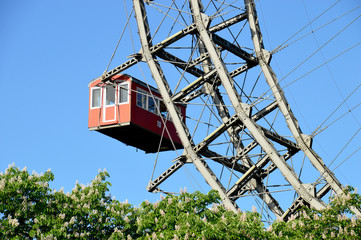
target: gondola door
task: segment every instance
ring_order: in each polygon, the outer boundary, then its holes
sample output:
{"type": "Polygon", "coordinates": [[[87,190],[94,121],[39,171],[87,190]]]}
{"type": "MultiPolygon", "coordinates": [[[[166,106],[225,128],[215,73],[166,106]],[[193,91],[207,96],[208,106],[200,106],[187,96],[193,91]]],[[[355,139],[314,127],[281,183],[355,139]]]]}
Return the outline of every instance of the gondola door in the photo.
{"type": "Polygon", "coordinates": [[[108,122],[115,121],[116,119],[116,86],[114,85],[106,85],[103,90],[104,90],[103,107],[103,122],[108,122]]]}

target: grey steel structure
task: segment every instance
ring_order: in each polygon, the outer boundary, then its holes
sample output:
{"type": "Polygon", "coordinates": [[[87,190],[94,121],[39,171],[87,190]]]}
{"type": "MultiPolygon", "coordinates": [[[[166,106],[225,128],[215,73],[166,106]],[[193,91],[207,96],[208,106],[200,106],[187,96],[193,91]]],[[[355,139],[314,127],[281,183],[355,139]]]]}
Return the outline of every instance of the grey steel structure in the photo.
{"type": "MultiPolygon", "coordinates": [[[[184,147],[184,152],[173,160],[173,165],[157,178],[151,181],[147,187],[149,191],[155,191],[161,183],[186,164],[193,164],[202,175],[211,188],[218,190],[225,206],[233,211],[238,211],[236,201],[244,195],[255,193],[276,217],[286,220],[301,206],[305,205],[318,209],[324,208],[325,204],[322,198],[331,190],[338,194],[342,192],[343,187],[312,147],[312,138],[302,132],[282,89],[270,65],[271,53],[264,48],[263,41],[253,0],[235,1],[209,1],[192,0],[179,2],[183,7],[178,6],[175,1],[154,1],[132,0],[141,44],[141,51],[119,66],[103,75],[103,82],[107,81],[114,75],[122,72],[141,62],[146,62],[184,147]],[[197,132],[191,133],[190,126],[182,121],[182,117],[176,107],[175,101],[190,105],[201,98],[204,105],[216,121],[207,124],[214,129],[201,132],[205,135],[199,137],[197,132]],[[279,203],[280,199],[268,189],[268,180],[276,171],[295,192],[295,196],[286,208],[279,203]],[[153,5],[172,11],[179,12],[173,18],[169,12],[163,14],[173,19],[176,24],[168,26],[171,31],[165,31],[158,27],[150,26],[148,8],[153,5]],[[301,172],[295,169],[293,161],[308,161],[313,168],[314,180],[302,179],[301,172]],[[229,170],[230,178],[226,181],[222,180],[212,167],[214,163],[229,170]],[[227,151],[218,150],[221,143],[220,138],[227,139],[227,151]],[[180,77],[176,81],[171,70],[165,64],[172,66],[178,70],[180,77]],[[262,80],[267,87],[261,93],[256,90],[262,80]],[[260,75],[247,76],[252,69],[259,69],[260,75]],[[245,87],[245,78],[251,78],[252,87],[245,87]],[[246,42],[251,47],[242,47],[241,40],[246,42]],[[182,19],[181,15],[188,15],[189,19],[182,19]],[[178,81],[177,86],[172,89],[172,85],[178,81]],[[183,25],[178,30],[174,25],[183,25]],[[249,32],[243,36],[239,32],[249,32]],[[153,35],[157,34],[158,40],[153,35]]],[[[361,211],[354,209],[359,216],[361,211]]]]}

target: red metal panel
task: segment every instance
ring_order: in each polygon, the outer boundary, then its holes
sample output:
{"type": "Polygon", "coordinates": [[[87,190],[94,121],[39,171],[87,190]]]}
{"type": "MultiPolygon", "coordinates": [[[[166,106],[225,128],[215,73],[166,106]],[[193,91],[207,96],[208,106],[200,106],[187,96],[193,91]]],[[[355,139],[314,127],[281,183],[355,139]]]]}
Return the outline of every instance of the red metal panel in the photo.
{"type": "MultiPolygon", "coordinates": [[[[182,148],[181,142],[171,121],[164,118],[155,113],[137,106],[137,91],[142,90],[156,98],[161,99],[160,95],[155,88],[151,87],[140,81],[132,78],[127,75],[116,75],[111,79],[114,84],[118,84],[128,82],[129,98],[127,103],[117,103],[113,106],[104,106],[105,88],[105,84],[99,79],[92,81],[89,85],[89,117],[88,124],[89,128],[94,129],[106,135],[147,152],[154,152],[158,151],[158,146],[162,135],[164,137],[160,151],[172,150],[173,148],[170,139],[173,141],[177,149],[182,148]],[[100,107],[91,107],[92,88],[100,89],[97,94],[101,93],[100,107]],[[151,95],[149,91],[153,92],[151,95]],[[164,129],[164,123],[166,126],[164,129]]],[[[185,116],[185,106],[179,105],[183,116],[185,116]]],[[[118,87],[116,93],[119,97],[118,87]]],[[[115,101],[118,102],[117,98],[115,101]]]]}
{"type": "MultiPolygon", "coordinates": [[[[93,81],[89,86],[89,108],[88,127],[91,128],[110,125],[119,124],[123,123],[130,122],[130,104],[131,98],[128,103],[105,107],[104,104],[105,89],[101,88],[102,96],[101,102],[101,106],[98,108],[91,108],[91,90],[93,87],[102,87],[103,85],[100,79],[93,81]]],[[[130,78],[126,76],[122,75],[116,75],[111,79],[116,83],[124,82],[125,81],[130,82],[130,78]]]]}
{"type": "MultiPolygon", "coordinates": [[[[174,126],[172,122],[161,117],[140,107],[136,103],[136,91],[140,88],[148,92],[149,90],[142,86],[133,82],[132,85],[132,98],[133,100],[131,104],[131,122],[160,136],[163,134],[163,137],[170,139],[178,143],[181,143],[174,126]],[[166,129],[164,129],[164,122],[166,125],[166,129]]],[[[160,95],[154,92],[153,93],[154,96],[160,98],[160,95]]],[[[181,110],[185,115],[185,109],[182,105],[181,110]]]]}

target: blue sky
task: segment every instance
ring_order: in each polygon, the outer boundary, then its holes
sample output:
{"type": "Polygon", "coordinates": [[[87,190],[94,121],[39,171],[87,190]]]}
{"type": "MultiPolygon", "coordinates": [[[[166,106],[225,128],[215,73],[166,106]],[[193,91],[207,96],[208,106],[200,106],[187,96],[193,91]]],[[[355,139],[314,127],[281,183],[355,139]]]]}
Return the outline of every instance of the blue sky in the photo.
{"type": "MultiPolygon", "coordinates": [[[[124,26],[126,19],[123,1],[85,1],[5,0],[0,2],[0,80],[1,84],[0,105],[1,112],[0,124],[1,128],[0,141],[0,171],[4,171],[11,162],[22,168],[26,165],[29,171],[44,172],[50,168],[56,176],[52,186],[56,188],[64,187],[69,192],[74,186],[76,180],[82,183],[88,183],[94,178],[99,169],[107,169],[111,176],[111,194],[120,200],[129,199],[131,203],[137,204],[146,199],[154,201],[160,196],[146,192],[145,188],[151,176],[155,155],[147,154],[95,132],[91,132],[87,130],[88,104],[88,82],[102,74],[106,67],[124,26]]],[[[297,81],[284,90],[304,132],[310,133],[361,83],[360,72],[361,63],[360,58],[361,48],[360,44],[328,64],[297,81]]],[[[257,1],[260,20],[266,47],[271,51],[331,5],[328,1],[298,1],[257,1]]],[[[361,10],[357,9],[343,18],[312,34],[306,39],[298,42],[276,54],[272,63],[274,70],[280,79],[315,50],[358,16],[361,10]]],[[[339,152],[355,131],[360,128],[361,118],[360,108],[356,108],[353,112],[342,119],[317,136],[315,143],[318,152],[328,164],[339,152]]],[[[289,83],[350,47],[361,41],[361,22],[359,18],[321,51],[299,69],[285,79],[289,83]]],[[[342,183],[357,187],[361,187],[360,168],[361,151],[358,151],[334,172],[342,183]]],[[[329,12],[327,16],[311,25],[314,29],[344,13],[358,6],[357,1],[345,0],[338,4],[337,8],[329,12]]],[[[333,166],[341,162],[361,146],[361,138],[359,133],[352,142],[342,153],[333,166]]],[[[121,44],[111,66],[116,66],[125,61],[129,51],[130,42],[121,44]]],[[[176,190],[188,184],[185,171],[169,181],[176,190]]],[[[350,109],[360,103],[361,93],[360,88],[347,101],[350,109]]],[[[338,116],[347,111],[347,107],[343,106],[336,115],[338,116]]],[[[203,189],[207,191],[204,181],[198,180],[203,189]]],[[[310,32],[310,27],[306,27],[305,33],[310,32]]],[[[136,32],[134,24],[132,32],[136,32]]]]}

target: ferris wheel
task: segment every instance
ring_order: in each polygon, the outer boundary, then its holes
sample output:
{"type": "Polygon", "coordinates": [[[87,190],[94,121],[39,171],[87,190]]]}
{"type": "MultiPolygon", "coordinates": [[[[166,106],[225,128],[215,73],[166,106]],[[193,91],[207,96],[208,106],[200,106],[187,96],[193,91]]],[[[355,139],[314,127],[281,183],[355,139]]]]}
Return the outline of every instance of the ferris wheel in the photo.
{"type": "MultiPolygon", "coordinates": [[[[156,84],[156,89],[137,79],[138,88],[125,87],[135,92],[133,99],[153,113],[158,113],[162,128],[158,138],[152,139],[154,148],[143,148],[150,152],[158,152],[157,156],[164,154],[171,165],[158,176],[153,176],[147,187],[148,191],[162,191],[162,184],[179,170],[189,165],[193,165],[211,188],[218,191],[226,208],[236,212],[245,197],[260,201],[264,217],[272,214],[280,219],[287,220],[298,209],[303,206],[321,209],[326,207],[324,199],[329,192],[341,194],[344,187],[313,148],[313,134],[304,134],[271,64],[272,55],[282,48],[271,51],[265,48],[254,1],[250,0],[238,1],[195,0],[183,1],[153,1],[133,0],[132,14],[135,16],[141,49],[118,67],[104,73],[102,77],[94,84],[97,88],[117,84],[124,84],[126,73],[143,63],[139,76],[151,75],[156,84]],[[143,97],[139,93],[140,85],[149,87],[148,93],[143,91],[143,97]],[[160,142],[154,145],[154,139],[160,142]]],[[[104,128],[103,133],[110,135],[111,128],[104,128]]],[[[361,211],[355,208],[354,212],[361,217],[361,211]]],[[[125,129],[123,124],[118,124],[114,127],[125,129]]],[[[118,96],[125,88],[118,87],[118,96]]],[[[141,142],[137,147],[141,148],[147,142],[141,142]]],[[[119,115],[119,107],[113,115],[119,115]]],[[[127,138],[117,139],[125,142],[127,138]]]]}

